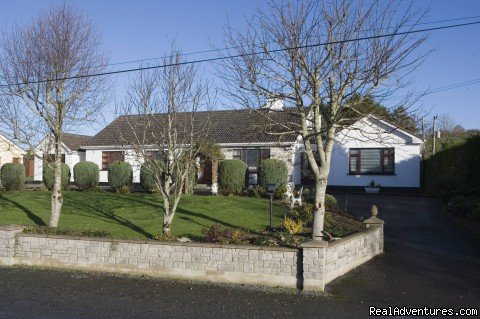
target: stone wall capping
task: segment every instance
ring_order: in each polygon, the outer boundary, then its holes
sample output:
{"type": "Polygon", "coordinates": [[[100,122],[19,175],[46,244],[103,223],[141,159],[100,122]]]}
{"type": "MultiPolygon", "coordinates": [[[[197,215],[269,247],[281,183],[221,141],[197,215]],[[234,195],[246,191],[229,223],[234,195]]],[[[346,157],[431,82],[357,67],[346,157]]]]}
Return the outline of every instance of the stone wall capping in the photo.
{"type": "Polygon", "coordinates": [[[330,243],[328,241],[322,240],[310,240],[312,241],[305,242],[301,244],[301,247],[304,248],[321,248],[328,247],[330,243]]]}
{"type": "Polygon", "coordinates": [[[26,226],[17,225],[11,224],[13,225],[0,225],[0,231],[22,231],[25,227],[26,226]]]}

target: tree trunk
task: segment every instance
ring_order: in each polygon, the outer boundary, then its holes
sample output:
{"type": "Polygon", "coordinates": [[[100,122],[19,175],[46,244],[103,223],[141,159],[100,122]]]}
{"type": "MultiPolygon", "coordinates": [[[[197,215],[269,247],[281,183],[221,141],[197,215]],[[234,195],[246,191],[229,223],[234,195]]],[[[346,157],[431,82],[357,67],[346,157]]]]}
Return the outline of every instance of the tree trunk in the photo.
{"type": "Polygon", "coordinates": [[[162,230],[163,234],[165,234],[169,235],[171,230],[171,225],[173,217],[171,214],[168,214],[164,213],[163,224],[163,226],[162,230]]]}
{"type": "Polygon", "coordinates": [[[56,138],[55,143],[55,151],[54,174],[54,183],[51,198],[51,213],[49,223],[49,227],[57,227],[60,216],[62,204],[63,204],[63,199],[61,185],[61,144],[60,140],[56,138]]]}
{"type": "Polygon", "coordinates": [[[322,240],[323,238],[324,221],[325,213],[325,198],[327,183],[327,179],[316,179],[315,192],[314,216],[313,232],[312,232],[313,240],[322,240]]]}

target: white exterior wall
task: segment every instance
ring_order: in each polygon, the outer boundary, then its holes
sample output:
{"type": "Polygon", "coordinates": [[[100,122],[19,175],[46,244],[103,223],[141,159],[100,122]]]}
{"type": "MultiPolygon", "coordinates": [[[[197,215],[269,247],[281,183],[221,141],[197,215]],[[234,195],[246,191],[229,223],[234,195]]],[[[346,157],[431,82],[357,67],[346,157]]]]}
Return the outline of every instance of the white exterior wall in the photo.
{"type": "MultiPolygon", "coordinates": [[[[108,170],[102,170],[102,152],[107,151],[119,151],[119,149],[104,149],[102,150],[86,150],[85,155],[85,160],[90,161],[95,163],[99,166],[100,170],[100,176],[99,181],[103,183],[108,183],[108,170]]],[[[126,162],[132,165],[133,173],[133,183],[140,183],[140,168],[142,160],[135,156],[133,150],[126,150],[125,158],[125,162],[126,162]]]]}
{"type": "Polygon", "coordinates": [[[336,143],[332,154],[331,163],[332,163],[328,181],[328,185],[333,186],[365,186],[373,180],[382,186],[389,187],[420,187],[420,176],[421,152],[420,145],[391,145],[387,146],[379,143],[360,144],[353,141],[345,145],[336,143]],[[349,148],[361,148],[359,147],[371,148],[394,147],[395,151],[395,175],[349,175],[349,148]]]}
{"type": "MultiPolygon", "coordinates": [[[[73,168],[75,164],[81,161],[85,161],[85,152],[80,151],[80,152],[74,151],[76,152],[66,152],[63,148],[61,154],[65,154],[65,163],[69,166],[71,174],[71,181],[74,182],[73,172],[73,168]]],[[[34,181],[43,181],[43,152],[37,152],[37,156],[34,159],[34,181]]]]}
{"type": "Polygon", "coordinates": [[[365,186],[373,180],[382,186],[389,187],[420,187],[420,174],[422,143],[400,132],[386,130],[380,125],[373,125],[369,122],[363,122],[348,130],[345,130],[336,135],[337,141],[334,146],[331,161],[331,169],[328,181],[328,185],[333,186],[365,186]],[[349,175],[349,148],[385,148],[387,147],[395,149],[395,175],[349,175]]]}

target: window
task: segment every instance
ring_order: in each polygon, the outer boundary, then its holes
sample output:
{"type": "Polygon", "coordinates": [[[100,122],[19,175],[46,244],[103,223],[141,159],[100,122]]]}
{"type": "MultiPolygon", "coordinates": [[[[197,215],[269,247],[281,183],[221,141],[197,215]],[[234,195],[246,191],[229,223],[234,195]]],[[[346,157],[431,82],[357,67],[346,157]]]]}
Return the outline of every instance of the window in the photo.
{"type": "Polygon", "coordinates": [[[145,158],[146,160],[157,159],[157,160],[162,159],[159,151],[155,151],[149,150],[151,151],[145,151],[145,158]]]}
{"type": "Polygon", "coordinates": [[[106,152],[102,152],[102,170],[108,170],[109,165],[114,162],[117,161],[121,161],[123,162],[125,158],[124,153],[123,151],[110,151],[106,152]]]}
{"type": "Polygon", "coordinates": [[[267,159],[270,158],[270,149],[237,149],[233,150],[233,158],[235,159],[239,159],[245,162],[249,167],[254,168],[258,167],[260,163],[263,159],[267,159]]]}
{"type": "Polygon", "coordinates": [[[394,148],[355,148],[349,150],[349,173],[356,175],[372,175],[393,174],[395,173],[394,160],[394,148]]]}
{"type": "MultiPolygon", "coordinates": [[[[43,157],[45,162],[55,162],[55,155],[53,154],[44,154],[44,156],[43,157]]],[[[65,154],[61,154],[61,163],[65,163],[65,154]]]]}

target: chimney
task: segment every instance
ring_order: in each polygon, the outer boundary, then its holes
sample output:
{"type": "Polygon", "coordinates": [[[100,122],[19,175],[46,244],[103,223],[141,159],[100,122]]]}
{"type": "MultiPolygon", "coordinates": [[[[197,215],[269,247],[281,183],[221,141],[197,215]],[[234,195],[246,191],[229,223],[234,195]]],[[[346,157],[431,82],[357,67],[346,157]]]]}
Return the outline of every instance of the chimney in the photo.
{"type": "Polygon", "coordinates": [[[267,109],[270,111],[279,111],[283,110],[284,106],[284,100],[279,98],[268,98],[266,104],[261,108],[267,109]]]}

